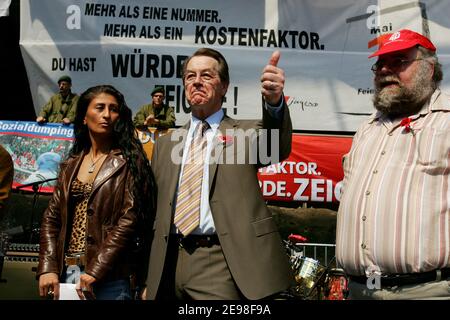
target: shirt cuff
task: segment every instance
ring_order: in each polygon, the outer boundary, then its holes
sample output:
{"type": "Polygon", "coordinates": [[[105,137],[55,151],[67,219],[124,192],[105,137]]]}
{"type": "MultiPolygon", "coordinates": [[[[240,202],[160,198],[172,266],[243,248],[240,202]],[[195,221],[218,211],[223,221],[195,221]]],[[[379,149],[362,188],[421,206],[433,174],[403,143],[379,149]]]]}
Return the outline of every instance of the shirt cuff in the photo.
{"type": "Polygon", "coordinates": [[[264,102],[264,107],[272,117],[278,120],[282,120],[283,114],[283,107],[282,109],[284,99],[284,95],[283,93],[280,100],[280,104],[277,106],[273,106],[266,102],[264,102]]]}

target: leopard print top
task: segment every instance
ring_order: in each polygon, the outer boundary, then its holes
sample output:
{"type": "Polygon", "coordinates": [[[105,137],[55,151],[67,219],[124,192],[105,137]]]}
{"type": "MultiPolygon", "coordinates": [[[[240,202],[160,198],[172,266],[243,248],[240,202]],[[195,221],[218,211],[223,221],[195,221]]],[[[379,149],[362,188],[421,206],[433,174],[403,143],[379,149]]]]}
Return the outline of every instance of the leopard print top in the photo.
{"type": "Polygon", "coordinates": [[[80,253],[84,253],[85,251],[86,244],[85,240],[86,236],[86,224],[87,206],[88,200],[92,190],[92,183],[84,183],[76,178],[72,183],[70,191],[72,199],[74,202],[74,211],[72,229],[68,250],[68,254],[80,253]]]}

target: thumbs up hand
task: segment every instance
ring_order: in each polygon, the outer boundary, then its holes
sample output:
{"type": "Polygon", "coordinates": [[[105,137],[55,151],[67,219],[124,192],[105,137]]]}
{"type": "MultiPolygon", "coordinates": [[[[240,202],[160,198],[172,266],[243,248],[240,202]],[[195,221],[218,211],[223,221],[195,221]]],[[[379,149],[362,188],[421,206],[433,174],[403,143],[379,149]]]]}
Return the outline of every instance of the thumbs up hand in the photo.
{"type": "Polygon", "coordinates": [[[277,67],[280,57],[280,51],[276,50],[278,51],[273,52],[268,64],[264,68],[261,77],[261,92],[263,97],[267,103],[273,106],[279,106],[284,87],[285,79],[284,71],[277,67]]]}

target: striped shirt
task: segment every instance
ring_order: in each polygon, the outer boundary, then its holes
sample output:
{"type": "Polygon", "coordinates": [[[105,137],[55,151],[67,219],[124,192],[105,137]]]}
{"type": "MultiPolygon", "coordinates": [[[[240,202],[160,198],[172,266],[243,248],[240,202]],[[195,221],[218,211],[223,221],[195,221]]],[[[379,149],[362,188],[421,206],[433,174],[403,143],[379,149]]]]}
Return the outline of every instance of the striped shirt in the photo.
{"type": "Polygon", "coordinates": [[[344,156],[344,172],[343,193],[338,213],[336,240],[336,255],[338,264],[350,275],[367,275],[376,270],[384,274],[424,272],[450,266],[450,194],[449,190],[450,152],[450,97],[436,90],[428,103],[416,114],[410,117],[410,130],[401,124],[402,119],[390,120],[377,113],[359,128],[354,138],[350,152],[344,156]]]}

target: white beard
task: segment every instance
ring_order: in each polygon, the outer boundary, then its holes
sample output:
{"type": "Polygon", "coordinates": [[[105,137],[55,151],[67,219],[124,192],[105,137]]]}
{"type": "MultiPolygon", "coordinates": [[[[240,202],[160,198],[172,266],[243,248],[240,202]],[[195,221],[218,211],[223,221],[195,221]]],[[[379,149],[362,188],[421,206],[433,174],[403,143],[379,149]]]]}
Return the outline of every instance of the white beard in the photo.
{"type": "Polygon", "coordinates": [[[374,107],[379,111],[386,115],[391,116],[410,115],[419,111],[427,99],[431,96],[434,91],[434,87],[431,81],[426,81],[424,74],[429,70],[426,68],[421,68],[412,80],[412,88],[408,88],[403,85],[397,77],[393,76],[389,76],[379,79],[375,82],[376,91],[373,99],[374,107]],[[386,87],[380,87],[383,81],[396,81],[400,84],[394,88],[386,87]]]}

